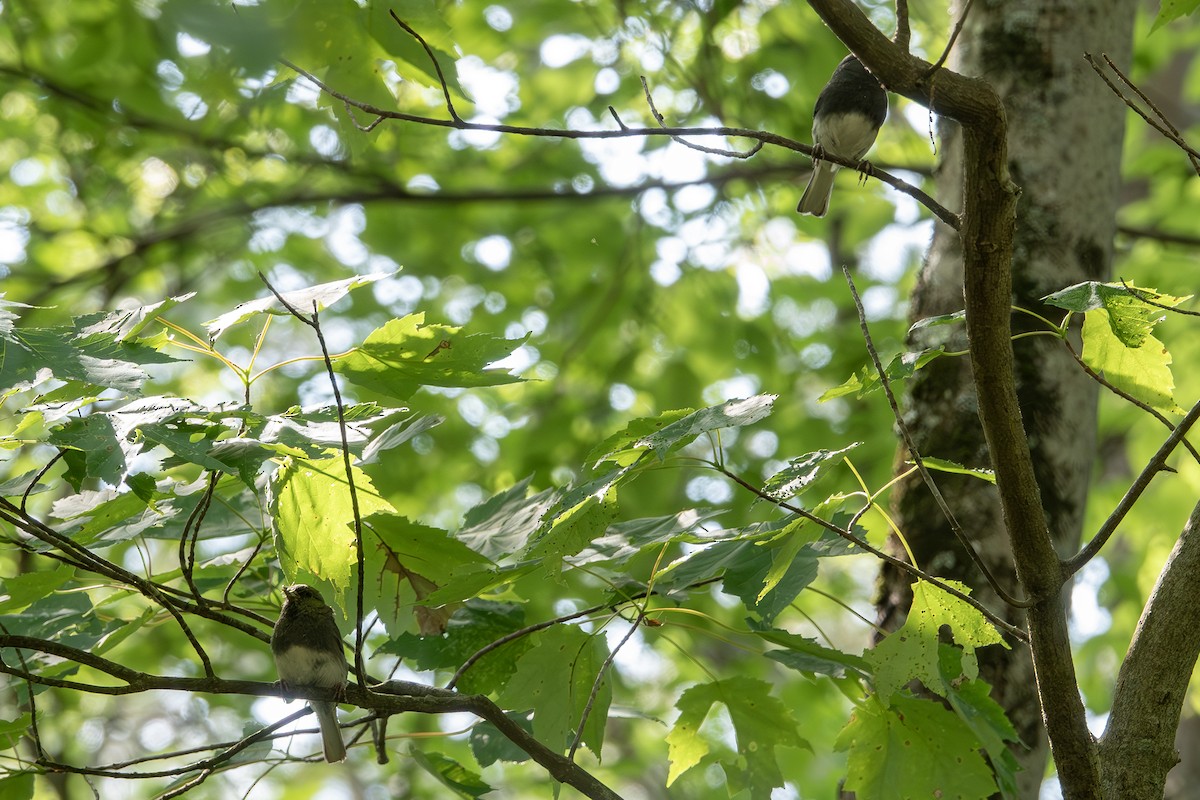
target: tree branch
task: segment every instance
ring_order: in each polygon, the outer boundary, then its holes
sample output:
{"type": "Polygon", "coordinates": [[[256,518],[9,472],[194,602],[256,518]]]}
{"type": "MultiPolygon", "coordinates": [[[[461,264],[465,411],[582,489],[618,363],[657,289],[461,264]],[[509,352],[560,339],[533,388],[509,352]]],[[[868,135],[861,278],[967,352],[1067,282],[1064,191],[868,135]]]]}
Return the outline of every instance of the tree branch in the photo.
{"type": "Polygon", "coordinates": [[[850,289],[869,356],[875,369],[906,448],[918,472],[961,546],[999,598],[1013,607],[1026,608],[1033,603],[1029,600],[1017,598],[1009,594],[999,583],[967,537],[952,510],[944,498],[936,482],[926,466],[901,412],[886,371],[876,350],[870,332],[864,307],[849,270],[843,264],[842,271],[850,289]]]}
{"type": "Polygon", "coordinates": [[[1064,562],[1063,568],[1068,576],[1075,573],[1096,556],[1143,493],[1155,476],[1165,467],[1167,459],[1186,434],[1200,417],[1200,400],[1189,411],[1144,468],[1113,511],[1090,541],[1074,556],[1064,562]]]}
{"type": "Polygon", "coordinates": [[[320,324],[317,301],[313,300],[312,315],[307,316],[291,305],[260,271],[259,277],[281,305],[294,317],[312,329],[316,335],[334,398],[341,441],[340,447],[352,511],[352,525],[355,537],[356,567],[356,612],[354,658],[356,678],[363,687],[368,686],[367,674],[362,652],[364,641],[364,593],[365,575],[362,520],[349,446],[344,406],[328,348],[320,324]]]}
{"type": "MultiPolygon", "coordinates": [[[[682,136],[715,136],[751,139],[762,145],[773,145],[810,156],[814,153],[812,147],[786,137],[765,131],[724,126],[716,127],[629,127],[622,124],[615,130],[590,130],[543,128],[502,124],[476,123],[453,119],[442,119],[384,109],[355,99],[331,87],[307,71],[284,59],[283,64],[313,83],[322,91],[347,105],[379,118],[458,130],[483,131],[524,136],[566,139],[596,139],[641,138],[665,136],[675,139],[682,136]]],[[[871,176],[912,197],[951,228],[958,229],[960,224],[957,216],[920,189],[885,171],[874,169],[871,176]]],[[[824,159],[848,168],[858,169],[859,163],[825,154],[824,159]]]]}
{"type": "Polygon", "coordinates": [[[1112,707],[1101,744],[1105,798],[1161,797],[1167,773],[1180,759],[1175,751],[1176,730],[1183,702],[1200,649],[1200,606],[1196,602],[1195,576],[1200,573],[1200,504],[1196,505],[1172,551],[1141,616],[1131,644],[1118,675],[1112,707]]]}
{"type": "MultiPolygon", "coordinates": [[[[372,687],[371,691],[354,684],[347,687],[344,697],[336,696],[335,690],[288,686],[288,697],[314,700],[338,700],[387,715],[408,712],[431,714],[466,712],[492,723],[507,738],[543,767],[557,780],[573,787],[593,800],[620,800],[619,796],[595,777],[560,753],[549,748],[510,719],[500,707],[483,695],[466,695],[417,683],[391,681],[372,687]]],[[[80,649],[32,637],[0,634],[0,648],[17,648],[46,653],[90,667],[124,682],[123,686],[101,686],[44,677],[0,662],[0,674],[9,674],[43,685],[101,694],[120,695],[155,690],[165,690],[215,694],[236,694],[258,696],[284,696],[280,685],[251,681],[161,676],[140,672],[80,649]]]]}
{"type": "Polygon", "coordinates": [[[909,562],[897,558],[873,546],[853,533],[821,518],[802,508],[780,500],[719,465],[713,464],[714,469],[749,491],[783,509],[800,516],[826,529],[874,556],[917,579],[923,580],[975,608],[994,625],[1019,641],[1029,642],[1028,634],[1000,617],[978,600],[953,587],[909,562]]]}
{"type": "Polygon", "coordinates": [[[904,52],[891,43],[850,0],[808,0],[823,20],[888,88],[959,122],[962,127],[964,182],[961,236],[968,342],[981,424],[996,476],[1006,528],[1018,576],[1027,594],[1036,601],[1026,612],[1040,701],[1065,797],[1090,798],[1099,797],[1099,766],[1075,675],[1062,595],[1066,574],[1057,556],[1047,525],[1016,394],[1011,341],[1012,261],[1018,190],[1009,178],[1006,117],[999,97],[989,84],[944,69],[937,71],[937,91],[933,94],[926,79],[931,65],[904,52]]]}

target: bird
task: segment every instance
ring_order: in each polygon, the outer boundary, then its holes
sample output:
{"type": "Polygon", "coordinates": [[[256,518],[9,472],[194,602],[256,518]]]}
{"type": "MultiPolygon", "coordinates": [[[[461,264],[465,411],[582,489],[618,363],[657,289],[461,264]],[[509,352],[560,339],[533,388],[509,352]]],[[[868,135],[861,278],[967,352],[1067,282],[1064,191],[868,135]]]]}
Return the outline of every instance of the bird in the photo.
{"type": "Polygon", "coordinates": [[[887,93],[877,80],[854,55],[848,55],[836,67],[829,81],[819,94],[814,107],[812,135],[814,142],[814,169],[797,208],[798,213],[820,217],[826,214],[838,165],[822,159],[822,154],[830,154],[851,161],[859,161],[872,146],[887,114],[888,106],[887,93]]]}
{"type": "MultiPolygon", "coordinates": [[[[324,601],[320,593],[309,585],[297,584],[283,588],[284,602],[271,638],[271,647],[285,698],[289,689],[295,687],[334,689],[339,694],[345,689],[349,667],[343,650],[343,640],[334,619],[332,610],[324,601]]],[[[327,762],[340,762],[346,758],[346,751],[337,720],[336,704],[331,701],[310,700],[309,704],[317,716],[322,739],[324,757],[327,762]]]]}

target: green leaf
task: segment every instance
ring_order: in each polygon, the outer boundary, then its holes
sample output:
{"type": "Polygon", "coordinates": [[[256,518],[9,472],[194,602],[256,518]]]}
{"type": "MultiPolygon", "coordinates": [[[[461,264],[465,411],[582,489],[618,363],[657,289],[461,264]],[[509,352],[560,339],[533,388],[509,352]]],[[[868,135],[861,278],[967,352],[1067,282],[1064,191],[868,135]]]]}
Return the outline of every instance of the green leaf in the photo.
{"type": "Polygon", "coordinates": [[[1111,327],[1113,333],[1127,348],[1140,348],[1155,325],[1164,318],[1164,309],[1148,304],[1143,300],[1149,300],[1162,306],[1174,307],[1190,297],[1176,297],[1159,293],[1155,290],[1118,283],[1104,283],[1089,281],[1072,286],[1042,298],[1043,302],[1077,313],[1103,310],[1108,313],[1104,317],[1111,327]]]}
{"type": "Polygon", "coordinates": [[[819,450],[789,461],[787,466],[770,477],[763,486],[763,490],[779,500],[785,500],[803,492],[819,479],[830,467],[842,463],[844,455],[851,450],[861,446],[862,442],[856,442],[837,450],[819,450]]]}
{"type": "Polygon", "coordinates": [[[1177,19],[1193,14],[1200,5],[1200,0],[1161,0],[1159,12],[1151,28],[1151,34],[1161,27],[1177,19]]]}
{"type": "MultiPolygon", "coordinates": [[[[802,548],[813,540],[798,532],[786,533],[790,529],[798,531],[799,527],[793,522],[770,548],[746,542],[738,543],[737,557],[726,562],[723,590],[740,598],[747,608],[758,612],[765,622],[770,622],[790,604],[803,588],[816,579],[818,571],[817,562],[811,552],[802,552],[802,548]]],[[[818,533],[814,525],[811,532],[818,533]]]]}
{"type": "Polygon", "coordinates": [[[592,540],[588,547],[570,560],[574,564],[602,563],[614,569],[623,569],[637,556],[650,551],[659,552],[665,545],[683,541],[693,543],[706,542],[707,538],[693,533],[706,518],[694,509],[687,509],[671,515],[631,520],[610,525],[602,536],[592,540]]]}
{"type": "MultiPolygon", "coordinates": [[[[342,441],[341,424],[336,406],[326,406],[315,408],[293,407],[281,414],[269,416],[259,424],[257,420],[247,420],[251,425],[247,432],[256,436],[266,446],[282,445],[280,453],[292,448],[312,458],[319,458],[331,448],[340,448],[342,441]]],[[[346,424],[347,445],[355,453],[372,439],[376,427],[383,425],[402,413],[404,409],[386,408],[372,402],[344,406],[342,415],[346,424]]]]}
{"type": "Polygon", "coordinates": [[[392,425],[372,438],[370,442],[363,450],[361,464],[365,466],[378,460],[380,455],[443,423],[446,418],[440,415],[427,415],[414,419],[408,419],[392,425]]]}
{"type": "Polygon", "coordinates": [[[834,749],[848,752],[846,790],[855,792],[859,800],[891,800],[895,798],[958,798],[962,800],[985,800],[997,790],[987,764],[979,751],[979,744],[972,732],[958,717],[934,701],[909,697],[897,697],[890,706],[873,696],[856,708],[846,726],[838,735],[834,749]]]}
{"type": "Polygon", "coordinates": [[[60,526],[59,531],[77,544],[93,546],[99,541],[108,546],[144,532],[147,528],[160,524],[178,511],[172,506],[162,506],[152,509],[142,497],[131,491],[119,492],[113,488],[100,491],[83,491],[55,502],[52,508],[53,516],[65,521],[75,521],[73,525],[60,526]]]}
{"type": "MultiPolygon", "coordinates": [[[[517,661],[516,672],[501,693],[501,701],[508,709],[533,709],[533,730],[538,739],[556,752],[562,753],[567,750],[591,694],[596,677],[608,654],[604,636],[592,636],[573,626],[557,626],[539,634],[540,642],[517,661]]],[[[611,696],[611,686],[607,676],[603,680],[584,729],[583,744],[599,757],[611,696]]]]}
{"type": "Polygon", "coordinates": [[[540,561],[553,578],[559,575],[564,557],[574,555],[604,533],[617,514],[617,497],[616,486],[629,474],[627,470],[617,470],[569,491],[553,514],[545,518],[542,528],[526,548],[523,558],[540,561]]]}
{"type": "Polygon", "coordinates": [[[1017,800],[1021,797],[1016,780],[1016,773],[1021,769],[1012,751],[1005,743],[1018,741],[1017,733],[1002,709],[990,695],[990,685],[981,680],[953,680],[951,676],[943,675],[948,691],[946,696],[958,717],[969,727],[988,755],[996,781],[1004,800],[1017,800]]]}
{"type": "Polygon", "coordinates": [[[53,569],[19,574],[14,576],[0,579],[0,613],[11,613],[25,608],[34,602],[50,595],[74,577],[75,572],[74,568],[66,565],[59,565],[53,569]]]}
{"type": "Polygon", "coordinates": [[[408,753],[420,767],[433,776],[456,795],[463,798],[477,798],[492,791],[493,787],[483,781],[478,774],[467,769],[457,762],[438,753],[424,751],[413,748],[408,753]]]}
{"type": "Polygon", "coordinates": [[[262,443],[236,436],[242,427],[262,423],[262,417],[245,408],[231,408],[227,410],[209,410],[198,406],[164,415],[151,408],[141,414],[123,415],[123,419],[149,444],[162,446],[176,457],[163,462],[168,467],[184,463],[197,465],[207,470],[223,472],[238,477],[250,488],[254,488],[256,476],[262,464],[276,453],[276,449],[267,447],[262,443]]]}
{"type": "Polygon", "coordinates": [[[547,490],[527,497],[531,477],[527,477],[510,488],[497,494],[468,511],[464,518],[464,526],[456,536],[476,551],[495,561],[522,551],[530,537],[539,529],[543,516],[558,503],[561,496],[556,490],[547,490]]]}
{"type": "Polygon", "coordinates": [[[775,539],[792,523],[790,519],[753,523],[741,529],[725,529],[707,532],[694,543],[708,545],[689,552],[662,568],[655,577],[655,585],[659,590],[669,592],[685,588],[691,584],[717,576],[750,558],[762,572],[759,585],[746,587],[751,604],[769,567],[769,556],[761,554],[755,559],[751,549],[758,549],[756,543],[765,543],[775,539]]]}
{"type": "MultiPolygon", "coordinates": [[[[670,563],[657,574],[655,585],[660,591],[669,592],[686,588],[691,585],[721,575],[729,568],[742,562],[753,546],[749,541],[723,541],[713,543],[702,549],[691,552],[670,563]]],[[[757,595],[757,587],[753,587],[753,596],[757,595]]]]}
{"type": "Polygon", "coordinates": [[[0,338],[6,338],[15,330],[15,322],[21,317],[18,315],[8,309],[18,308],[27,309],[36,307],[31,305],[5,299],[7,294],[0,291],[0,338]]]}
{"type": "MultiPolygon", "coordinates": [[[[953,474],[960,474],[975,477],[995,485],[996,481],[994,470],[978,468],[969,468],[955,462],[934,457],[923,457],[922,461],[929,470],[953,474]]],[[[909,464],[916,463],[911,461],[905,461],[909,464]]]]}
{"type": "Polygon", "coordinates": [[[375,512],[364,518],[364,524],[379,537],[371,545],[381,548],[391,557],[399,560],[405,570],[417,573],[440,586],[453,582],[465,574],[495,568],[493,563],[444,530],[413,522],[393,511],[375,512]]]}
{"type": "Polygon", "coordinates": [[[205,3],[192,0],[168,0],[161,8],[163,27],[184,32],[193,37],[227,50],[232,56],[234,61],[252,74],[260,74],[275,65],[277,59],[285,55],[283,50],[284,42],[279,31],[269,24],[266,14],[252,4],[205,3]]]}
{"type": "MultiPolygon", "coordinates": [[[[444,530],[415,523],[393,513],[375,513],[365,519],[364,546],[374,574],[391,577],[398,592],[402,583],[408,583],[418,604],[415,613],[424,633],[441,631],[454,609],[442,607],[474,596],[477,586],[488,586],[498,578],[495,565],[444,530]]],[[[399,605],[394,596],[390,600],[381,594],[380,602],[396,611],[399,605]]]]}
{"type": "MultiPolygon", "coordinates": [[[[319,461],[290,458],[272,479],[273,497],[272,510],[276,546],[285,577],[292,583],[301,571],[331,582],[338,590],[338,603],[351,581],[351,568],[355,561],[355,542],[352,524],[354,517],[343,458],[337,457],[319,461]]],[[[394,512],[390,504],[379,496],[368,477],[355,467],[353,472],[360,514],[364,517],[376,512],[394,512]]]]}
{"type": "Polygon", "coordinates": [[[781,646],[786,649],[766,651],[766,656],[790,668],[808,675],[823,674],[839,678],[848,670],[864,675],[871,671],[868,662],[861,656],[842,652],[821,645],[813,639],[763,626],[750,620],[749,624],[751,631],[765,640],[781,646]]]}
{"type": "Polygon", "coordinates": [[[911,325],[908,331],[909,335],[926,328],[955,324],[964,322],[966,316],[965,310],[949,314],[932,316],[921,319],[911,325]]]}
{"type": "MultiPolygon", "coordinates": [[[[882,383],[873,364],[867,364],[843,383],[826,391],[818,398],[818,402],[825,402],[829,400],[855,394],[859,399],[881,388],[882,383]]],[[[935,359],[947,354],[943,347],[933,349],[903,353],[893,357],[883,369],[891,383],[906,379],[935,359]]]]}
{"type": "Polygon", "coordinates": [[[1083,330],[1083,361],[1096,372],[1101,372],[1110,383],[1137,399],[1155,408],[1170,412],[1182,411],[1172,397],[1175,386],[1170,367],[1172,357],[1163,344],[1152,335],[1147,334],[1137,337],[1140,344],[1134,348],[1124,343],[1110,323],[1108,311],[1098,309],[1085,315],[1083,330]]]}
{"type": "MultiPolygon", "coordinates": [[[[442,636],[419,636],[405,633],[383,644],[379,651],[403,657],[412,665],[421,670],[440,669],[456,669],[482,648],[525,626],[525,611],[522,605],[473,599],[453,613],[442,636]]],[[[525,636],[504,644],[480,658],[461,677],[457,685],[460,692],[488,694],[498,691],[505,686],[515,670],[517,661],[533,644],[532,638],[525,636]]]]}
{"type": "Polygon", "coordinates": [[[0,338],[0,394],[14,388],[22,388],[40,382],[39,371],[47,370],[60,380],[77,382],[82,385],[73,391],[86,394],[90,387],[103,387],[136,396],[149,376],[140,366],[178,361],[140,342],[121,341],[115,333],[84,333],[75,328],[21,328],[0,338]]]}
{"type": "Polygon", "coordinates": [[[664,412],[656,417],[644,417],[631,420],[624,429],[610,436],[592,449],[586,460],[597,468],[601,462],[609,461],[621,467],[629,466],[642,457],[646,451],[635,443],[642,441],[694,412],[690,409],[678,409],[664,412]]]}
{"type": "MultiPolygon", "coordinates": [[[[395,274],[394,272],[379,272],[280,293],[286,304],[307,319],[316,311],[322,311],[344,297],[351,290],[377,281],[395,274]]],[[[233,310],[205,323],[210,338],[213,342],[231,327],[261,314],[282,315],[288,316],[292,313],[271,293],[261,298],[240,304],[233,310]]]]}
{"type": "Polygon", "coordinates": [[[160,610],[154,607],[148,607],[143,609],[140,615],[132,619],[121,619],[118,627],[111,631],[92,651],[94,655],[103,655],[115,649],[123,642],[133,636],[145,626],[155,620],[160,610]]]}
{"type": "Polygon", "coordinates": [[[653,451],[661,461],[667,454],[684,446],[700,435],[719,429],[746,426],[765,419],[771,412],[776,395],[765,394],[743,399],[730,400],[718,405],[690,413],[633,443],[633,448],[653,451]]]}
{"type": "Polygon", "coordinates": [[[53,430],[49,438],[49,442],[62,449],[67,469],[64,478],[78,492],[86,479],[100,479],[111,485],[119,485],[126,469],[124,453],[110,418],[103,414],[93,414],[80,418],[71,418],[63,425],[53,430]]]}
{"type": "Polygon", "coordinates": [[[397,400],[406,401],[422,386],[457,387],[467,388],[504,385],[523,380],[505,370],[487,366],[508,356],[525,342],[528,337],[510,340],[483,334],[461,335],[458,327],[424,324],[424,313],[416,313],[389,322],[371,333],[360,346],[335,362],[335,369],[352,382],[397,400]]]}
{"type": "MultiPolygon", "coordinates": [[[[530,756],[496,728],[491,722],[482,721],[472,728],[469,739],[472,752],[481,767],[487,767],[499,761],[519,763],[529,760],[530,756]]],[[[533,733],[532,713],[506,713],[507,717],[529,733],[533,733]]]]}
{"type": "MultiPolygon", "coordinates": [[[[945,693],[939,665],[939,633],[942,625],[949,626],[955,642],[963,649],[963,672],[970,680],[978,676],[974,652],[976,648],[993,644],[1009,647],[998,631],[976,608],[923,580],[913,583],[913,601],[905,624],[865,653],[864,657],[874,670],[876,691],[885,702],[911,680],[918,679],[932,692],[945,693]]],[[[957,581],[945,580],[946,584],[968,594],[970,589],[957,581]]]]}
{"type": "Polygon", "coordinates": [[[442,75],[451,91],[462,99],[465,94],[457,78],[456,57],[433,44],[439,33],[446,46],[452,48],[454,44],[449,27],[438,12],[436,3],[431,0],[368,0],[366,27],[371,37],[389,54],[399,57],[417,69],[404,71],[406,75],[417,79],[425,85],[440,88],[439,79],[428,54],[418,41],[396,23],[388,12],[394,8],[398,17],[415,30],[425,39],[441,67],[442,75]]]}
{"type": "Polygon", "coordinates": [[[9,775],[0,779],[0,796],[10,800],[30,800],[34,797],[35,781],[33,772],[23,772],[9,775]]]}
{"type": "MultiPolygon", "coordinates": [[[[89,651],[106,635],[107,631],[97,618],[90,598],[84,592],[64,592],[47,595],[17,613],[4,614],[0,619],[3,629],[11,635],[21,635],[54,641],[89,651]]],[[[26,661],[57,663],[63,661],[57,657],[26,651],[26,661]]],[[[10,652],[3,657],[7,663],[19,662],[10,652]]]]}
{"type": "Polygon", "coordinates": [[[667,780],[668,788],[682,774],[699,763],[709,753],[709,744],[699,729],[714,705],[720,703],[727,708],[734,729],[737,751],[742,761],[724,760],[722,764],[728,774],[737,776],[749,786],[751,797],[768,797],[772,789],[784,785],[777,761],[775,748],[784,746],[811,749],[807,742],[799,736],[796,722],[781,701],[770,695],[771,684],[747,677],[735,677],[727,680],[696,685],[686,690],[676,704],[680,714],[667,738],[670,764],[667,780]]]}
{"type": "Polygon", "coordinates": [[[41,481],[35,485],[32,483],[36,480],[40,481],[44,476],[40,468],[28,471],[18,476],[9,479],[0,483],[0,497],[13,497],[23,495],[27,493],[31,496],[44,493],[51,490],[51,485],[41,481]]]}

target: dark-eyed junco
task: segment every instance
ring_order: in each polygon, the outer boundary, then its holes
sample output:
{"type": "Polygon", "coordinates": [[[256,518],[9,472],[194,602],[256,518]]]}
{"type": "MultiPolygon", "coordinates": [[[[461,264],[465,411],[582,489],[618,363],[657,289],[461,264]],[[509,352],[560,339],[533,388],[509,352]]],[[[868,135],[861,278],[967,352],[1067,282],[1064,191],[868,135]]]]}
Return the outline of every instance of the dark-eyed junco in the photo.
{"type": "MultiPolygon", "coordinates": [[[[829,154],[852,161],[859,161],[872,146],[887,114],[888,104],[886,91],[854,55],[848,55],[839,64],[816,100],[812,132],[814,145],[829,154]]],[[[824,216],[827,211],[837,165],[821,159],[815,154],[813,174],[797,208],[798,213],[824,216]]]]}
{"type": "MultiPolygon", "coordinates": [[[[283,588],[284,602],[271,639],[271,647],[284,693],[291,687],[324,688],[342,690],[346,685],[348,666],[343,649],[341,635],[334,620],[332,609],[326,605],[319,592],[307,585],[299,584],[283,588]]],[[[337,762],[346,759],[346,751],[337,720],[336,704],[329,701],[309,700],[317,717],[322,737],[324,757],[327,762],[337,762]]]]}

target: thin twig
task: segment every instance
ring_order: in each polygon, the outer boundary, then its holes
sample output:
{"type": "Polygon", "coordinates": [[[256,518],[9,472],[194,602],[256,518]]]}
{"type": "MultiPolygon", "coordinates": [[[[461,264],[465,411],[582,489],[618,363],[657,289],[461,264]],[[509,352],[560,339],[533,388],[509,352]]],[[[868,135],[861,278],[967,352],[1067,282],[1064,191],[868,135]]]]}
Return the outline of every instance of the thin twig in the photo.
{"type": "Polygon", "coordinates": [[[1200,152],[1191,147],[1164,115],[1117,67],[1106,54],[1104,57],[1109,67],[1118,75],[1122,82],[1141,97],[1160,119],[1152,119],[1140,106],[1135,103],[1109,78],[1096,58],[1090,53],[1085,53],[1085,58],[1093,69],[1117,96],[1131,109],[1163,136],[1177,145],[1189,158],[1194,168],[1200,175],[1200,152]]]}
{"type": "Polygon", "coordinates": [[[194,579],[195,550],[201,524],[211,504],[220,472],[210,470],[206,488],[186,520],[180,539],[178,551],[178,560],[181,572],[196,602],[203,602],[202,595],[194,579]]]}
{"type": "Polygon", "coordinates": [[[567,758],[572,761],[583,739],[585,726],[602,686],[603,680],[614,661],[617,654],[637,630],[645,615],[640,612],[631,624],[628,631],[610,652],[599,669],[593,684],[586,704],[581,715],[577,730],[568,753],[567,758]]]}
{"type": "MultiPolygon", "coordinates": [[[[552,626],[592,615],[613,607],[612,603],[596,605],[586,609],[534,624],[509,633],[491,642],[478,650],[466,659],[446,684],[446,689],[453,689],[469,669],[483,657],[510,642],[552,626]]],[[[692,589],[722,580],[722,576],[705,579],[691,584],[687,588],[692,589]]],[[[647,597],[651,594],[651,590],[644,590],[624,598],[628,603],[647,597]]]]}
{"type": "Polygon", "coordinates": [[[1116,229],[1119,234],[1135,238],[1143,238],[1170,244],[1177,244],[1192,247],[1200,247],[1200,237],[1196,236],[1148,228],[1126,225],[1118,225],[1116,229]]]}
{"type": "Polygon", "coordinates": [[[1143,290],[1128,284],[1123,279],[1120,281],[1122,286],[1129,294],[1145,304],[1165,310],[1187,316],[1200,316],[1200,312],[1181,309],[1163,304],[1150,299],[1147,292],[1143,290]]]}
{"type": "MultiPolygon", "coordinates": [[[[541,128],[503,124],[478,123],[440,119],[385,109],[357,100],[334,89],[310,73],[289,61],[281,60],[283,64],[308,80],[328,95],[365,112],[386,119],[458,130],[481,131],[524,136],[569,139],[608,139],[663,136],[673,137],[688,136],[718,136],[728,138],[747,138],[765,145],[769,144],[809,156],[813,155],[813,146],[776,134],[753,129],[724,127],[701,128],[647,127],[622,127],[615,130],[589,130],[541,128]]],[[[873,167],[872,176],[902,193],[909,195],[952,229],[959,230],[962,224],[959,216],[943,206],[922,190],[883,170],[873,167]]],[[[825,153],[825,160],[856,170],[860,163],[825,153]]]]}
{"type": "MultiPolygon", "coordinates": [[[[678,136],[671,136],[672,140],[686,147],[704,153],[739,159],[747,159],[758,153],[763,148],[763,142],[758,139],[749,151],[742,152],[729,149],[709,147],[689,142],[678,136]]],[[[655,104],[645,76],[640,76],[641,82],[646,100],[652,114],[663,130],[667,128],[664,117],[658,110],[655,104]]]]}
{"type": "Polygon", "coordinates": [[[757,496],[783,509],[800,516],[826,529],[854,545],[916,578],[923,580],[972,606],[999,628],[1021,642],[1029,642],[1028,634],[997,615],[978,600],[947,584],[940,579],[903,560],[890,555],[874,547],[856,535],[802,508],[786,502],[762,490],[719,464],[712,463],[713,468],[757,496]]]}
{"type": "MultiPolygon", "coordinates": [[[[1162,123],[1173,135],[1177,142],[1183,141],[1182,133],[1171,121],[1163,111],[1133,82],[1123,72],[1105,52],[1103,57],[1108,66],[1116,73],[1123,83],[1131,89],[1154,113],[1162,123]]],[[[1195,154],[1189,154],[1194,170],[1200,175],[1200,161],[1195,154]]]]}
{"type": "MultiPolygon", "coordinates": [[[[34,749],[38,762],[47,757],[43,746],[38,727],[38,716],[34,688],[32,682],[26,678],[25,682],[30,720],[30,738],[34,746],[34,749]]],[[[16,655],[21,664],[23,670],[27,673],[31,672],[22,650],[16,649],[16,655]]],[[[12,635],[6,626],[0,621],[0,631],[7,635],[12,635]]]]}
{"type": "Polygon", "coordinates": [[[851,293],[857,312],[861,330],[868,352],[892,411],[893,415],[910,456],[924,482],[960,544],[983,575],[991,587],[1005,603],[1018,608],[1027,608],[1034,604],[1032,600],[1015,598],[1003,589],[965,534],[925,464],[900,410],[883,365],[873,342],[862,301],[849,271],[843,264],[842,271],[851,293]]]}
{"type": "Polygon", "coordinates": [[[628,130],[628,128],[619,116],[614,106],[608,105],[608,110],[616,122],[619,128],[623,130],[628,130]]]}
{"type": "Polygon", "coordinates": [[[974,0],[967,0],[961,13],[956,21],[955,25],[940,56],[923,77],[926,79],[943,67],[958,37],[962,31],[966,20],[973,5],[974,0]]]}
{"type": "Polygon", "coordinates": [[[320,326],[317,301],[313,299],[313,309],[311,317],[304,316],[286,300],[260,271],[260,279],[290,314],[314,330],[320,347],[335,400],[341,441],[341,449],[351,505],[355,538],[357,566],[355,644],[354,650],[356,678],[365,691],[369,685],[362,650],[364,638],[363,626],[364,612],[365,559],[363,548],[362,520],[352,466],[343,403],[328,347],[320,326]]]}
{"type": "Polygon", "coordinates": [[[1063,562],[1063,570],[1064,578],[1068,578],[1080,569],[1097,555],[1156,475],[1165,468],[1167,458],[1200,416],[1200,400],[1189,411],[1144,468],[1113,511],[1090,541],[1075,555],[1063,562]]]}
{"type": "Polygon", "coordinates": [[[266,540],[266,535],[265,531],[259,531],[258,541],[251,553],[239,567],[227,583],[222,595],[222,602],[228,605],[231,591],[252,563],[265,544],[266,540]]]}
{"type": "Polygon", "coordinates": [[[902,52],[906,53],[910,50],[911,36],[911,30],[909,8],[907,0],[896,0],[895,9],[897,23],[896,30],[893,40],[902,52]]]}
{"type": "Polygon", "coordinates": [[[602,604],[548,620],[530,625],[504,635],[482,647],[467,658],[451,677],[446,685],[445,689],[454,689],[461,678],[474,664],[489,653],[511,642],[542,630],[580,618],[601,612],[610,606],[602,604]]]}
{"type": "Polygon", "coordinates": [[[179,609],[188,613],[218,622],[264,642],[269,641],[269,635],[259,628],[220,612],[224,610],[235,612],[251,618],[262,625],[270,623],[243,609],[230,608],[211,602],[202,605],[189,602],[186,593],[147,580],[112,562],[107,561],[24,512],[5,498],[0,497],[0,519],[61,551],[73,560],[76,567],[131,587],[169,610],[179,609]],[[173,601],[167,602],[168,593],[174,597],[173,601]]]}
{"type": "Polygon", "coordinates": [[[348,102],[342,101],[348,117],[357,130],[364,133],[369,133],[383,121],[383,117],[378,116],[371,122],[365,125],[361,124],[358,120],[355,115],[354,107],[348,102]]]}
{"type": "Polygon", "coordinates": [[[28,498],[32,492],[39,484],[42,479],[56,462],[65,456],[65,450],[59,450],[34,477],[21,496],[20,510],[25,513],[28,498]]]}
{"type": "MultiPolygon", "coordinates": [[[[4,498],[0,498],[0,518],[35,537],[56,547],[78,560],[83,568],[133,587],[155,602],[172,615],[197,654],[208,677],[214,677],[212,664],[204,649],[184,619],[175,601],[170,601],[158,585],[98,556],[89,549],[78,544],[32,517],[4,498]]],[[[201,609],[203,605],[194,605],[191,610],[201,609]]]]}
{"type": "Polygon", "coordinates": [[[418,41],[424,49],[432,62],[444,96],[448,112],[452,119],[458,122],[464,122],[454,108],[449,88],[439,63],[431,48],[420,34],[398,17],[394,10],[389,9],[389,13],[393,20],[418,41]]]}

